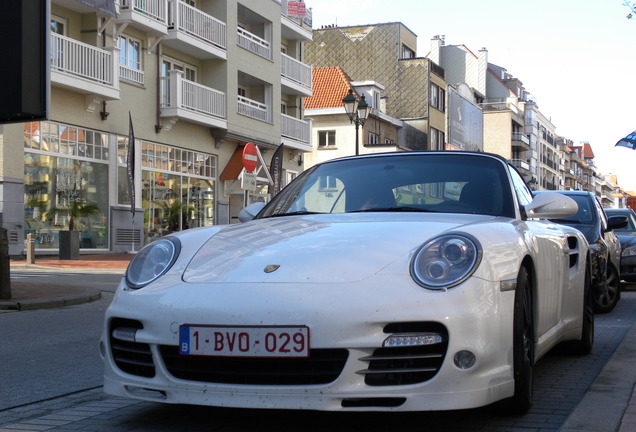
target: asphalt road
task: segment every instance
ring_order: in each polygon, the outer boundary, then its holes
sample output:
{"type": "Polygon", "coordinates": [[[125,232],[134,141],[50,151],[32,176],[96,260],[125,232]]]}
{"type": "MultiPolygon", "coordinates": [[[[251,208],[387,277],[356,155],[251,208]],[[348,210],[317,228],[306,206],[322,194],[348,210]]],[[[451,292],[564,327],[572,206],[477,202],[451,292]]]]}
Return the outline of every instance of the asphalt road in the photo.
{"type": "MultiPolygon", "coordinates": [[[[539,361],[535,369],[535,386],[534,405],[525,416],[509,416],[497,405],[474,410],[433,413],[377,414],[250,410],[165,405],[110,397],[101,393],[102,365],[98,350],[104,311],[112,299],[114,286],[105,290],[101,299],[87,304],[56,309],[3,313],[0,317],[0,429],[23,418],[34,423],[36,428],[51,417],[74,412],[73,423],[47,429],[53,431],[83,430],[88,431],[175,431],[179,430],[224,432],[229,431],[304,431],[397,430],[416,427],[427,432],[444,431],[557,431],[576,407],[636,320],[636,292],[626,292],[614,312],[596,317],[596,340],[593,353],[584,357],[572,356],[556,349],[539,361]]],[[[607,408],[598,408],[597,416],[608,416],[607,408]]],[[[86,274],[68,277],[86,278],[86,274]]]]}

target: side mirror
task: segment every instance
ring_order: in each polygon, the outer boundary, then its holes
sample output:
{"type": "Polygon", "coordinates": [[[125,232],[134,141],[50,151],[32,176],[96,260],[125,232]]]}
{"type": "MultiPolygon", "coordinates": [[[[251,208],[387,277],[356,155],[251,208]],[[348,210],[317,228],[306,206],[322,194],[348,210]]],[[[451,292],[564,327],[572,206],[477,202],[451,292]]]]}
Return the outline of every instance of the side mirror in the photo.
{"type": "Polygon", "coordinates": [[[262,202],[258,202],[251,204],[241,210],[238,217],[241,222],[247,222],[252,220],[263,208],[266,204],[262,202]]]}
{"type": "Polygon", "coordinates": [[[578,206],[574,200],[569,197],[557,192],[545,192],[535,196],[532,202],[525,206],[523,206],[528,217],[529,218],[562,219],[575,215],[578,210],[578,206]]]}
{"type": "Polygon", "coordinates": [[[628,219],[627,216],[612,216],[608,218],[608,228],[609,230],[620,229],[626,227],[628,223],[628,219]]]}

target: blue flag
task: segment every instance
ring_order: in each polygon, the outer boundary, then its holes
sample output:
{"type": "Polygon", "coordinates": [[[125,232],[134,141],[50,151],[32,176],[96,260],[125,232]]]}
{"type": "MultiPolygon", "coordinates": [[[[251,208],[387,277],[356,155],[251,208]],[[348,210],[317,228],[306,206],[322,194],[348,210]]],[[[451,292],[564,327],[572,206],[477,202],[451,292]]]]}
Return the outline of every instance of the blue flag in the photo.
{"type": "Polygon", "coordinates": [[[618,141],[615,145],[616,146],[623,146],[632,149],[636,149],[636,131],[635,131],[618,141]]]}

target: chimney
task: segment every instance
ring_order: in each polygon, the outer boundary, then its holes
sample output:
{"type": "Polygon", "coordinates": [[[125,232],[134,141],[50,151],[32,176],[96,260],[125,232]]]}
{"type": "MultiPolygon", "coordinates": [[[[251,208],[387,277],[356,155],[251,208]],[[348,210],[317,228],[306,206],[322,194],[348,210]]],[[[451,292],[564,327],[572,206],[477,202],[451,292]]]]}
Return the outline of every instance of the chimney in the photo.
{"type": "Polygon", "coordinates": [[[435,35],[431,41],[431,49],[428,58],[436,64],[440,65],[441,48],[444,44],[443,36],[435,35]]]}
{"type": "Polygon", "coordinates": [[[488,62],[488,53],[487,48],[483,47],[479,50],[478,59],[478,67],[477,90],[485,96],[487,96],[486,87],[487,78],[488,62]]]}

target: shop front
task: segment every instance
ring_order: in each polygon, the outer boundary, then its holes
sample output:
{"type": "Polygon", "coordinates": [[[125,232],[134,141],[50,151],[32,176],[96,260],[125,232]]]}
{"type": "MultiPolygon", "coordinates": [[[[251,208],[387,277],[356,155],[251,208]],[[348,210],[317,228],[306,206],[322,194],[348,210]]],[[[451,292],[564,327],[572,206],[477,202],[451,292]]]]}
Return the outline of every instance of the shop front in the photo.
{"type": "Polygon", "coordinates": [[[128,137],[50,122],[25,123],[24,138],[25,142],[24,165],[24,212],[25,234],[33,234],[37,251],[41,254],[60,250],[60,232],[72,230],[80,232],[80,247],[83,252],[110,251],[118,252],[136,250],[154,239],[172,232],[195,227],[215,225],[215,183],[217,156],[209,154],[136,139],[136,147],[141,155],[136,172],[135,212],[131,214],[131,198],[128,191],[127,160],[128,137]]]}
{"type": "Polygon", "coordinates": [[[25,236],[32,233],[37,249],[48,250],[60,249],[60,231],[80,231],[80,247],[86,249],[108,249],[108,213],[109,205],[108,158],[108,136],[94,131],[47,122],[34,122],[25,124],[24,184],[24,216],[25,236]]]}

